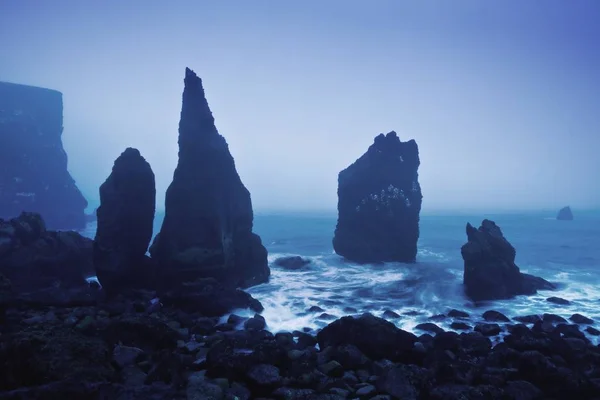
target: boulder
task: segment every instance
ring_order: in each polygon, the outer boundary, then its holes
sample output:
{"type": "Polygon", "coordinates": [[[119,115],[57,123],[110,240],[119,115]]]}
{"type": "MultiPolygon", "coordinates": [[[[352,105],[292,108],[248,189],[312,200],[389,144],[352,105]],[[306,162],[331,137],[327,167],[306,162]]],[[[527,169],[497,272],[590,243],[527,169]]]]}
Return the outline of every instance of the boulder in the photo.
{"type": "Polygon", "coordinates": [[[161,274],[179,275],[180,279],[193,281],[200,277],[213,277],[225,284],[236,287],[247,287],[268,281],[270,272],[267,260],[267,252],[259,236],[253,233],[253,212],[250,194],[239,177],[225,138],[219,134],[205,95],[201,80],[191,69],[186,69],[181,116],[179,127],[179,158],[172,182],[167,190],[165,204],[165,216],[161,229],[150,250],[151,256],[159,262],[161,274]]]}
{"type": "Polygon", "coordinates": [[[0,274],[11,282],[12,290],[15,295],[21,296],[34,293],[53,291],[64,296],[68,289],[87,287],[86,278],[93,274],[92,253],[92,240],[84,237],[74,231],[48,231],[43,220],[39,214],[33,213],[22,213],[19,217],[6,221],[0,219],[0,274]]]}
{"type": "Polygon", "coordinates": [[[83,229],[86,223],[84,211],[87,206],[87,201],[77,187],[67,168],[67,155],[62,145],[63,119],[63,111],[62,94],[56,90],[0,82],[0,157],[2,164],[0,171],[0,218],[9,218],[19,215],[22,211],[35,212],[44,215],[48,227],[52,229],[83,229]]]}
{"type": "Polygon", "coordinates": [[[391,323],[381,318],[376,317],[371,314],[363,314],[357,318],[349,316],[340,318],[325,327],[316,335],[320,348],[324,349],[330,346],[353,345],[370,358],[375,360],[386,359],[393,361],[405,361],[411,359],[413,348],[417,338],[414,334],[401,330],[391,323]]]}
{"type": "Polygon", "coordinates": [[[416,258],[419,233],[419,217],[422,200],[421,189],[418,180],[418,168],[420,163],[417,143],[413,140],[401,142],[396,133],[392,131],[386,135],[380,134],[364,155],[338,175],[338,219],[333,242],[335,252],[349,260],[361,263],[380,262],[414,262],[416,258]]]}
{"type": "Polygon", "coordinates": [[[287,270],[299,270],[303,268],[311,263],[311,261],[300,256],[285,256],[287,257],[282,257],[275,260],[274,264],[287,270]]]}
{"type": "Polygon", "coordinates": [[[507,299],[519,295],[529,295],[537,293],[537,290],[548,290],[555,289],[554,285],[544,279],[527,274],[521,273],[519,267],[515,264],[516,250],[503,235],[501,229],[492,221],[485,219],[479,229],[474,228],[471,224],[467,224],[466,230],[468,241],[460,250],[464,261],[464,283],[467,296],[476,301],[500,299],[507,299]]]}
{"type": "Polygon", "coordinates": [[[558,213],[556,219],[559,220],[566,220],[570,221],[574,219],[574,217],[571,208],[568,206],[561,208],[558,213]]]}
{"type": "Polygon", "coordinates": [[[109,291],[133,285],[149,272],[142,269],[149,264],[145,257],[152,238],[156,196],[155,177],[150,166],[137,149],[127,148],[116,160],[110,175],[100,188],[100,206],[97,210],[97,228],[94,244],[94,264],[97,277],[103,288],[109,291]]]}

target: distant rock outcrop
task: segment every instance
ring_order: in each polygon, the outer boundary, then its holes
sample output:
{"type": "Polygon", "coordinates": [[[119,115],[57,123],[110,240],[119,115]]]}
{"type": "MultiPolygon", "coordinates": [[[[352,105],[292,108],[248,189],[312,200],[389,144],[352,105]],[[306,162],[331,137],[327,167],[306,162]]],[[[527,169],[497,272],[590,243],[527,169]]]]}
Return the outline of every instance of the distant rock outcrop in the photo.
{"type": "Polygon", "coordinates": [[[97,210],[97,229],[94,244],[94,264],[98,279],[104,288],[110,291],[119,287],[126,287],[142,278],[143,268],[146,263],[146,253],[152,237],[155,212],[156,191],[155,186],[155,176],[150,166],[137,149],[127,148],[116,160],[110,175],[100,188],[100,206],[97,210]]]}
{"type": "Polygon", "coordinates": [[[63,116],[62,94],[57,91],[35,87],[0,82],[0,157],[2,168],[0,168],[0,217],[5,218],[15,217],[24,211],[41,213],[50,229],[83,229],[86,223],[84,211],[87,206],[87,201],[77,187],[67,168],[67,156],[62,146],[63,116]]]}
{"type": "Polygon", "coordinates": [[[567,220],[569,221],[574,219],[574,217],[571,208],[567,206],[559,210],[559,211],[556,218],[558,220],[567,220]]]}
{"type": "Polygon", "coordinates": [[[23,213],[18,217],[7,221],[0,219],[0,274],[7,278],[11,283],[12,290],[21,297],[25,295],[39,299],[41,295],[47,301],[51,302],[69,295],[69,288],[80,288],[86,285],[86,277],[93,275],[92,250],[92,240],[72,231],[47,231],[44,221],[38,213],[23,213]]]}
{"type": "Polygon", "coordinates": [[[161,273],[185,276],[190,280],[200,277],[212,277],[228,285],[246,287],[267,281],[270,273],[267,261],[267,252],[259,236],[253,233],[253,212],[250,194],[242,182],[236,170],[234,160],[230,153],[225,139],[218,132],[204,92],[201,79],[190,69],[186,69],[185,84],[179,131],[179,159],[173,180],[166,193],[165,216],[161,229],[150,250],[152,258],[159,261],[161,273]]]}
{"type": "Polygon", "coordinates": [[[422,194],[418,179],[419,155],[417,143],[413,140],[402,143],[394,131],[384,135],[378,135],[366,153],[346,169],[340,172],[338,179],[338,219],[333,244],[336,253],[350,260],[363,263],[374,262],[414,262],[416,258],[419,233],[419,217],[422,200],[422,194]]]}
{"type": "Polygon", "coordinates": [[[541,278],[527,274],[521,273],[519,267],[515,264],[516,250],[504,237],[500,228],[492,221],[485,219],[479,229],[474,228],[471,224],[467,224],[466,230],[468,241],[460,250],[464,261],[464,283],[467,296],[476,301],[512,298],[517,295],[529,295],[534,294],[539,290],[550,290],[556,288],[551,283],[541,278]]]}

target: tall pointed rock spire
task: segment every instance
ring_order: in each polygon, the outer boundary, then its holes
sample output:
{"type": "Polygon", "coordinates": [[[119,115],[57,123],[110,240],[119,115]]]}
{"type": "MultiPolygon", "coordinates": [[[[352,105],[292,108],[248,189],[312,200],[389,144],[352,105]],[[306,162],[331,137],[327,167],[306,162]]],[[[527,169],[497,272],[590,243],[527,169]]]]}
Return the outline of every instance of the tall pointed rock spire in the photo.
{"type": "Polygon", "coordinates": [[[250,194],[240,179],[226,141],[218,132],[204,92],[201,79],[188,67],[185,74],[182,109],[179,127],[179,161],[165,198],[165,216],[161,230],[151,248],[151,256],[159,261],[164,274],[186,274],[186,279],[213,277],[232,286],[246,287],[267,281],[270,273],[267,261],[267,252],[259,236],[253,233],[253,212],[250,194]]]}

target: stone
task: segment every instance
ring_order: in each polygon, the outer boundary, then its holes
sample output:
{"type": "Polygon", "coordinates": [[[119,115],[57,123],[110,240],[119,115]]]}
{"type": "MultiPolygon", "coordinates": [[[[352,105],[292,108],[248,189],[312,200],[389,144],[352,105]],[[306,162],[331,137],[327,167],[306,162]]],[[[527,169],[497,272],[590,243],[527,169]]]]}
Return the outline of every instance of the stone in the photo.
{"type": "Polygon", "coordinates": [[[331,323],[316,334],[320,349],[330,346],[336,346],[348,344],[353,345],[368,357],[374,360],[385,359],[396,361],[410,359],[414,344],[418,340],[414,334],[401,330],[391,323],[381,318],[376,317],[371,314],[364,314],[358,317],[343,317],[331,323]]]}
{"type": "Polygon", "coordinates": [[[143,269],[148,265],[146,254],[152,237],[156,198],[155,177],[150,166],[137,149],[127,148],[115,161],[111,174],[100,187],[100,205],[97,209],[97,228],[94,243],[94,267],[99,281],[105,290],[114,291],[133,286],[147,277],[150,272],[143,269]]]}
{"type": "Polygon", "coordinates": [[[77,187],[67,168],[68,160],[62,143],[63,121],[63,106],[62,93],[50,89],[0,82],[0,157],[2,164],[0,171],[0,218],[10,218],[15,217],[25,211],[39,213],[44,216],[48,229],[83,229],[86,224],[84,211],[89,204],[77,187]]]}
{"type": "Polygon", "coordinates": [[[568,319],[577,324],[593,324],[594,322],[593,320],[587,317],[577,313],[575,313],[568,319]]]}
{"type": "Polygon", "coordinates": [[[165,201],[165,215],[161,229],[150,249],[151,256],[158,261],[165,284],[170,280],[194,280],[199,277],[213,277],[230,286],[244,288],[268,281],[270,273],[267,258],[267,252],[259,236],[253,233],[253,212],[250,194],[239,177],[225,138],[219,134],[205,95],[201,79],[190,69],[186,68],[181,116],[179,127],[179,158],[172,182],[167,191],[165,201]]]}
{"type": "Polygon", "coordinates": [[[311,260],[298,256],[290,256],[286,257],[282,257],[275,260],[274,264],[287,270],[297,270],[301,269],[310,264],[311,260]]]}
{"type": "Polygon", "coordinates": [[[478,230],[468,223],[466,229],[468,241],[460,250],[464,261],[464,275],[463,279],[466,295],[475,301],[506,299],[519,295],[531,295],[537,293],[537,290],[550,290],[555,289],[554,285],[544,279],[527,274],[521,273],[519,267],[515,264],[516,250],[503,235],[501,229],[493,221],[485,219],[478,230]]]}
{"type": "Polygon", "coordinates": [[[385,262],[414,262],[416,258],[419,233],[419,217],[422,200],[421,188],[418,179],[419,156],[417,143],[413,140],[402,143],[394,131],[378,135],[365,154],[344,170],[338,174],[338,218],[333,241],[333,246],[336,253],[351,261],[362,263],[385,262]]]}
{"type": "Polygon", "coordinates": [[[54,301],[68,301],[71,294],[70,289],[77,288],[83,290],[90,289],[86,278],[93,274],[92,249],[92,240],[72,231],[47,231],[45,222],[39,214],[35,213],[24,212],[17,217],[7,221],[0,219],[0,240],[10,244],[0,256],[0,274],[4,275],[11,283],[13,293],[21,297],[26,296],[33,301],[41,300],[40,295],[50,304],[54,301]]]}
{"type": "Polygon", "coordinates": [[[571,209],[569,205],[565,207],[561,208],[558,213],[556,219],[559,220],[566,221],[570,221],[574,219],[574,217],[571,209]]]}

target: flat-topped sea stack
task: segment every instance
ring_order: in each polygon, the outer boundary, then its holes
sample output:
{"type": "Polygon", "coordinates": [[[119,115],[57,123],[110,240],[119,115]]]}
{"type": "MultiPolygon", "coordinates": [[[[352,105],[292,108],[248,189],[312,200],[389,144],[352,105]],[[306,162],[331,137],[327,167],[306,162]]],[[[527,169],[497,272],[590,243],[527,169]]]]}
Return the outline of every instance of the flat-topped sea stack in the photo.
{"type": "Polygon", "coordinates": [[[42,215],[49,229],[80,229],[85,227],[86,221],[84,211],[87,206],[87,201],[77,187],[67,168],[67,156],[63,147],[61,136],[63,131],[63,109],[62,94],[57,91],[43,88],[0,82],[0,157],[2,168],[0,168],[0,218],[13,218],[24,212],[36,212],[42,215]]]}
{"type": "Polygon", "coordinates": [[[253,212],[250,194],[240,179],[226,141],[219,133],[205,95],[201,79],[191,69],[186,69],[181,116],[179,127],[179,158],[173,180],[166,193],[164,222],[150,250],[152,258],[159,262],[161,272],[172,277],[176,281],[212,277],[228,285],[239,287],[247,287],[267,281],[270,273],[267,260],[267,252],[259,236],[253,233],[253,212]]]}
{"type": "Polygon", "coordinates": [[[568,221],[572,221],[574,218],[572,211],[570,207],[571,206],[566,206],[559,210],[559,211],[556,218],[558,220],[568,221]]]}
{"type": "Polygon", "coordinates": [[[464,262],[464,281],[465,291],[468,297],[475,301],[506,299],[519,295],[531,295],[537,293],[537,290],[550,290],[555,289],[554,285],[544,279],[527,274],[521,273],[519,267],[515,264],[516,250],[504,236],[500,228],[492,221],[485,219],[478,230],[470,224],[467,224],[466,230],[468,242],[462,246],[461,251],[464,262]]]}
{"type": "Polygon", "coordinates": [[[349,260],[361,263],[388,262],[414,262],[416,258],[419,233],[419,217],[423,195],[418,180],[419,155],[417,143],[413,140],[402,143],[394,131],[378,135],[365,154],[338,175],[338,219],[333,244],[335,252],[349,260]]]}

